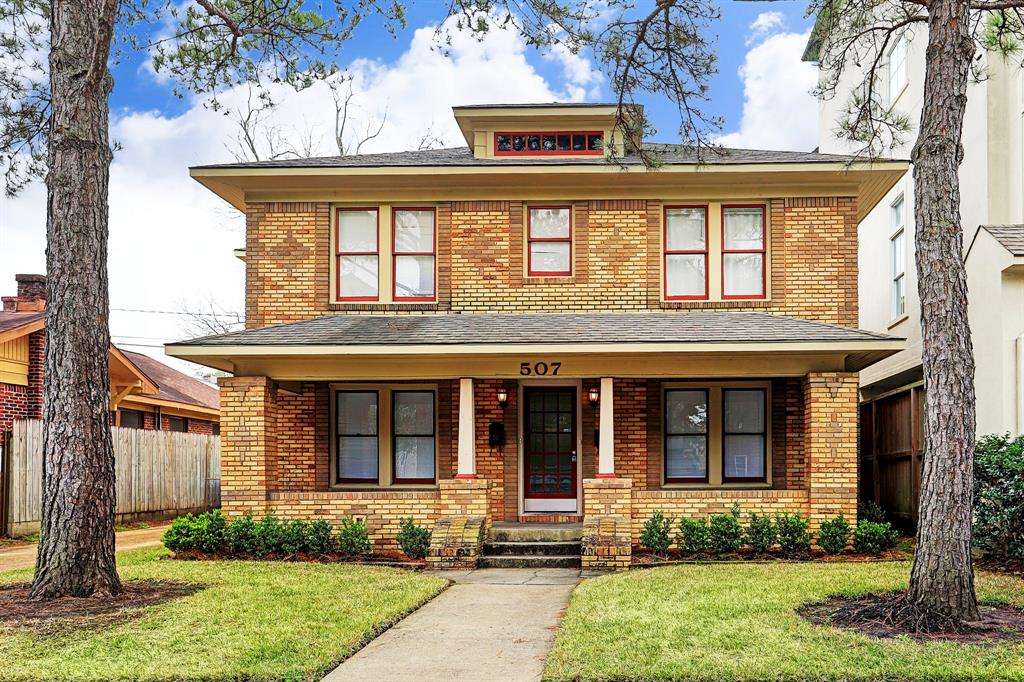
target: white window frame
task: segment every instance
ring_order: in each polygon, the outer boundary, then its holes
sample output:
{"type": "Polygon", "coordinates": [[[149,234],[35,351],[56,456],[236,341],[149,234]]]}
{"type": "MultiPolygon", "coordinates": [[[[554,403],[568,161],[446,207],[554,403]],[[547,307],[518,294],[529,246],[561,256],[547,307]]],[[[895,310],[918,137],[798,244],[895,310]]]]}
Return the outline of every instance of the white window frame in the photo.
{"type": "Polygon", "coordinates": [[[902,194],[890,205],[894,231],[889,240],[890,286],[890,314],[892,320],[901,320],[906,314],[906,230],[905,225],[906,203],[902,194]]]}
{"type": "Polygon", "coordinates": [[[887,100],[889,105],[894,104],[907,86],[908,80],[907,57],[907,42],[904,35],[900,35],[890,48],[886,56],[887,100]]]}

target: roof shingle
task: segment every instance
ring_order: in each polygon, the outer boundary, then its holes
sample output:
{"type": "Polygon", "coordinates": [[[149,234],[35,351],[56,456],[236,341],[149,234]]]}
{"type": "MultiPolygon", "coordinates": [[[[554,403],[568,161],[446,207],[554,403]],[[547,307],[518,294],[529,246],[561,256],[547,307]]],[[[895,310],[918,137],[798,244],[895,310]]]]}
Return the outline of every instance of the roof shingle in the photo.
{"type": "Polygon", "coordinates": [[[1014,256],[1024,256],[1024,225],[1018,224],[1006,224],[1002,225],[984,225],[980,227],[991,234],[996,240],[1014,256]]]}

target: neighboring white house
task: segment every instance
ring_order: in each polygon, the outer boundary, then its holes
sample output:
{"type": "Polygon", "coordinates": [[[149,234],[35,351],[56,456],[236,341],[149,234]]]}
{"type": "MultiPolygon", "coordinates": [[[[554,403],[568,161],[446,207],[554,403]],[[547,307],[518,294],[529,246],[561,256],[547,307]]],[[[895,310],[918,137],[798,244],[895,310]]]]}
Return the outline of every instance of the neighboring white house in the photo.
{"type": "MultiPolygon", "coordinates": [[[[961,210],[969,289],[969,314],[976,362],[977,434],[1024,432],[1024,156],[1024,77],[1020,68],[996,55],[981,55],[988,78],[970,85],[963,138],[964,158],[961,168],[961,210]]],[[[861,372],[862,422],[862,496],[882,503],[898,518],[915,519],[922,437],[920,432],[921,390],[921,323],[915,263],[912,169],[859,225],[859,321],[862,328],[908,338],[907,348],[861,372]]],[[[884,72],[879,84],[892,107],[908,115],[914,126],[907,143],[892,155],[909,160],[921,113],[925,70],[926,28],[907,30],[886,55],[884,72]]],[[[833,99],[819,102],[819,150],[824,153],[852,153],[856,148],[834,133],[852,87],[864,77],[850,68],[833,99]]],[[[803,58],[814,62],[817,50],[813,38],[803,58]]]]}

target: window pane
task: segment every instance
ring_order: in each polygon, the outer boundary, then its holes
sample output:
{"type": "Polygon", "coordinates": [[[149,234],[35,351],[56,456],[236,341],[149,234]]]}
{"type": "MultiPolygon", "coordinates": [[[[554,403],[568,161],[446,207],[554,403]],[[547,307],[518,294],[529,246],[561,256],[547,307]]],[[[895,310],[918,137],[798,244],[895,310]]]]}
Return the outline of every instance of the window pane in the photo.
{"type": "Polygon", "coordinates": [[[728,253],[723,255],[724,279],[724,287],[723,294],[729,296],[760,296],[764,294],[763,269],[763,254],[757,253],[728,253]]]}
{"type": "Polygon", "coordinates": [[[506,152],[511,150],[511,136],[507,135],[497,135],[497,151],[506,152]]]}
{"type": "Polygon", "coordinates": [[[345,210],[338,213],[339,228],[338,241],[338,252],[377,252],[377,212],[373,210],[345,210]]]}
{"type": "Polygon", "coordinates": [[[399,298],[434,298],[434,256],[395,256],[395,296],[399,298]]]}
{"type": "Polygon", "coordinates": [[[530,208],[530,238],[570,238],[570,208],[530,208]]]}
{"type": "Polygon", "coordinates": [[[705,478],[707,474],[706,437],[701,435],[699,436],[669,436],[666,440],[666,470],[665,474],[667,478],[705,478]]]}
{"type": "Polygon", "coordinates": [[[893,281],[893,318],[899,317],[903,315],[905,311],[905,302],[904,285],[905,279],[902,274],[893,281]]]}
{"type": "Polygon", "coordinates": [[[729,433],[763,433],[765,429],[765,405],[764,392],[760,390],[739,390],[731,389],[723,392],[724,410],[724,430],[729,433]]]}
{"type": "Polygon", "coordinates": [[[904,200],[902,196],[891,206],[892,214],[892,228],[898,228],[902,226],[904,222],[904,200]]]}
{"type": "Polygon", "coordinates": [[[364,479],[376,481],[378,477],[378,443],[376,437],[353,436],[339,436],[337,447],[337,479],[364,479]]]}
{"type": "Polygon", "coordinates": [[[120,426],[124,428],[132,428],[139,429],[143,428],[143,416],[142,412],[131,410],[121,410],[120,415],[120,426]]]}
{"type": "Polygon", "coordinates": [[[600,151],[603,147],[603,140],[602,135],[597,134],[593,135],[588,135],[588,149],[591,151],[600,151]]]}
{"type": "Polygon", "coordinates": [[[723,443],[723,475],[727,478],[763,478],[765,474],[764,469],[764,438],[760,435],[725,435],[723,443]]]}
{"type": "Polygon", "coordinates": [[[430,392],[395,391],[393,395],[394,413],[394,430],[397,435],[432,435],[434,431],[434,394],[430,392]]]}
{"type": "Polygon", "coordinates": [[[672,390],[665,393],[666,406],[666,433],[673,434],[705,434],[707,430],[707,403],[706,392],[702,390],[672,390]]]}
{"type": "Polygon", "coordinates": [[[706,292],[706,276],[705,271],[706,259],[704,254],[668,254],[666,258],[666,296],[670,297],[683,296],[704,296],[706,292]]]}
{"type": "Polygon", "coordinates": [[[378,255],[339,256],[340,297],[344,298],[353,297],[369,297],[376,298],[378,294],[378,255]]]}
{"type": "Polygon", "coordinates": [[[901,231],[891,239],[891,270],[894,277],[903,273],[905,268],[904,233],[901,231]]]}
{"type": "Polygon", "coordinates": [[[434,479],[434,455],[435,441],[433,437],[395,436],[395,469],[394,478],[399,479],[434,479]]]}
{"type": "Polygon", "coordinates": [[[761,208],[726,208],[724,212],[724,250],[755,250],[762,249],[764,244],[764,228],[761,208]]]}
{"type": "Polygon", "coordinates": [[[570,242],[532,242],[530,246],[530,271],[536,273],[567,273],[571,271],[570,256],[570,242]]]}
{"type": "Polygon", "coordinates": [[[704,209],[694,208],[672,208],[666,210],[666,249],[670,251],[684,250],[704,250],[706,246],[706,218],[704,209]]]}
{"type": "Polygon", "coordinates": [[[395,227],[395,253],[412,252],[434,252],[434,212],[430,210],[399,210],[394,213],[395,227]]]}
{"type": "Polygon", "coordinates": [[[336,392],[337,420],[337,433],[344,436],[367,435],[377,435],[378,415],[378,396],[376,392],[336,392]]]}

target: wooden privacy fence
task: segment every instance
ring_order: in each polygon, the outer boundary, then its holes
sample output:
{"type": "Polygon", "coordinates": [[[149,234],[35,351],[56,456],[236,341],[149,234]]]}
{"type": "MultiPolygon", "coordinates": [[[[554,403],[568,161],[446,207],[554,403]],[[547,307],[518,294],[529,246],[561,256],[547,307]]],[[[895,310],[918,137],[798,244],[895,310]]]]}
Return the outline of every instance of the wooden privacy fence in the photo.
{"type": "MultiPolygon", "coordinates": [[[[118,521],[149,520],[213,508],[220,505],[220,454],[219,437],[211,435],[112,427],[118,521]]],[[[12,537],[38,531],[41,516],[43,423],[39,420],[17,420],[5,440],[0,433],[0,530],[12,537]]]]}

